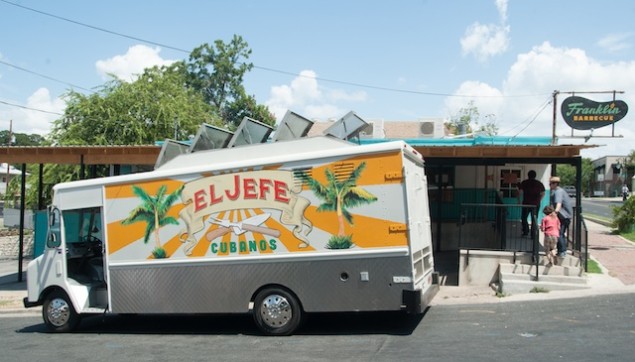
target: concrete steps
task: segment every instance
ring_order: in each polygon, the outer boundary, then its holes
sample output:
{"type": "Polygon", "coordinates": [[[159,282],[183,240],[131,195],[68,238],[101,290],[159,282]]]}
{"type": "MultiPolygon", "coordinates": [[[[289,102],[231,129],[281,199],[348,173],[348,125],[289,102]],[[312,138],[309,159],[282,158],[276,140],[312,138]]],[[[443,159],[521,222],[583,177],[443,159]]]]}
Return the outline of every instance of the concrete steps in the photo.
{"type": "Polygon", "coordinates": [[[499,263],[499,292],[507,294],[515,294],[528,293],[533,290],[548,291],[586,289],[590,288],[586,275],[579,259],[570,255],[564,258],[558,258],[556,265],[546,266],[543,255],[541,262],[538,266],[538,277],[536,281],[536,266],[527,264],[515,263],[517,264],[505,263],[499,263]]]}

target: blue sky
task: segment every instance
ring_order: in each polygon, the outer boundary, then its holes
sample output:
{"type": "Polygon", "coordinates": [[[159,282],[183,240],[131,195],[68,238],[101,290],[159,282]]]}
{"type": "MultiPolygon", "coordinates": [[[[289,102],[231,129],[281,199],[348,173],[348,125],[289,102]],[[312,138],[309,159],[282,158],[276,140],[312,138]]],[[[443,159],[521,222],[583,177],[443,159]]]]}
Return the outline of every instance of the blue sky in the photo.
{"type": "MultiPolygon", "coordinates": [[[[552,136],[552,91],[625,91],[616,97],[635,108],[635,28],[631,25],[635,15],[635,3],[631,0],[497,0],[403,0],[399,1],[349,0],[299,1],[295,0],[165,1],[0,0],[0,129],[8,129],[10,119],[16,132],[47,134],[52,121],[64,110],[63,94],[71,87],[83,92],[105,83],[108,73],[130,80],[148,66],[187,58],[192,48],[221,39],[227,43],[235,33],[244,37],[252,51],[251,62],[256,66],[245,78],[246,91],[281,117],[288,108],[304,116],[321,120],[340,117],[351,110],[368,120],[414,120],[427,117],[452,117],[472,100],[482,115],[493,114],[502,136],[552,136]],[[160,46],[129,38],[133,37],[164,45],[160,46]],[[73,22],[108,30],[102,32],[73,22]]],[[[615,126],[614,133],[624,138],[592,138],[586,143],[604,146],[583,151],[584,158],[626,154],[635,148],[634,114],[633,110],[615,126]]],[[[583,138],[569,138],[571,130],[559,116],[555,128],[561,144],[584,144],[583,138]]],[[[612,94],[577,94],[598,101],[611,100],[612,94]]],[[[595,130],[593,136],[612,135],[611,127],[595,130]]],[[[575,136],[586,136],[589,131],[574,131],[575,136]]],[[[558,104],[570,94],[559,94],[558,104]]]]}

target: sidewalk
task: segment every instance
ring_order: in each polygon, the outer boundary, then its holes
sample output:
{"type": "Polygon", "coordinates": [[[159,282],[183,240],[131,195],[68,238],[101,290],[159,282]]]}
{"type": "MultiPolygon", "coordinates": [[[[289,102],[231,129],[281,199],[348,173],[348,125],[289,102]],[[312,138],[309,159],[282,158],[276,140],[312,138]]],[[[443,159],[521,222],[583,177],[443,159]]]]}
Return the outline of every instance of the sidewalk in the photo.
{"type": "Polygon", "coordinates": [[[431,305],[457,304],[486,303],[494,303],[526,300],[571,298],[604,294],[635,293],[635,243],[629,241],[618,235],[611,234],[610,228],[597,222],[585,219],[588,230],[589,248],[590,257],[598,263],[603,272],[602,274],[587,274],[590,289],[576,290],[552,291],[548,293],[536,293],[520,294],[498,297],[493,289],[487,286],[471,287],[441,286],[441,290],[432,301],[431,305]]]}
{"type": "MultiPolygon", "coordinates": [[[[528,300],[571,298],[604,294],[635,293],[635,243],[630,242],[619,236],[611,234],[609,228],[600,224],[587,220],[586,223],[589,230],[589,250],[592,259],[596,260],[603,270],[603,274],[588,274],[590,289],[567,291],[552,291],[548,293],[538,293],[520,294],[498,297],[493,289],[487,286],[472,287],[442,286],[439,292],[432,301],[431,305],[494,303],[528,300]]],[[[0,315],[40,315],[41,307],[25,309],[22,304],[22,300],[26,295],[26,268],[29,261],[24,260],[23,267],[24,275],[21,282],[17,282],[18,260],[0,260],[0,315]]]]}
{"type": "Polygon", "coordinates": [[[8,260],[0,260],[0,314],[29,314],[40,313],[40,308],[25,309],[21,300],[26,296],[26,268],[28,263],[28,259],[23,262],[23,274],[22,281],[18,283],[18,260],[8,260]]]}

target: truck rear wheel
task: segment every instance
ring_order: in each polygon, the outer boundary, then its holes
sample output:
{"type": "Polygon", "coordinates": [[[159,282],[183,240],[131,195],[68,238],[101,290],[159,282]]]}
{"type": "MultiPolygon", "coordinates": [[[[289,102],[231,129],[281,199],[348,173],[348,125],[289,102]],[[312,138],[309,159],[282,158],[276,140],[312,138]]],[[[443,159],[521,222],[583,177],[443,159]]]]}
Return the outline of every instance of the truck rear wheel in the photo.
{"type": "Polygon", "coordinates": [[[302,310],[299,302],[296,297],[284,289],[275,287],[264,289],[258,293],[254,301],[254,309],[253,313],[255,322],[258,327],[264,334],[280,336],[292,334],[299,326],[302,319],[302,310]]]}
{"type": "Polygon", "coordinates": [[[68,296],[63,291],[55,291],[47,296],[43,304],[42,312],[44,321],[48,329],[54,332],[70,332],[76,328],[80,321],[80,317],[75,310],[68,296]]]}

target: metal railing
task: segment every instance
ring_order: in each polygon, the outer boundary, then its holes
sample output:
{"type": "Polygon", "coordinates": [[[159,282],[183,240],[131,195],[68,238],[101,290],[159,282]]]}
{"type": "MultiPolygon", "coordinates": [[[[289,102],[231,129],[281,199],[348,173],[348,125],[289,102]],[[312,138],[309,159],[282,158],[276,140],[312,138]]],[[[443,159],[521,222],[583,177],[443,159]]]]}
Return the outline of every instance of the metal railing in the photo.
{"type": "MultiPolygon", "coordinates": [[[[522,232],[522,222],[520,216],[523,209],[534,207],[527,205],[490,204],[466,203],[461,205],[459,223],[459,249],[476,250],[509,251],[514,253],[514,263],[516,259],[516,253],[531,253],[536,272],[535,279],[538,280],[538,266],[540,262],[540,253],[543,248],[539,241],[540,232],[538,222],[536,217],[537,213],[529,213],[530,234],[525,237],[522,232]]],[[[580,238],[576,238],[577,231],[575,225],[577,225],[574,211],[574,217],[571,221],[567,234],[568,250],[578,257],[586,272],[588,269],[588,229],[581,215],[581,223],[580,238]]]]}
{"type": "Polygon", "coordinates": [[[538,229],[535,216],[531,217],[529,224],[537,226],[531,228],[534,235],[530,232],[527,236],[523,235],[522,224],[520,217],[523,208],[532,208],[532,206],[526,205],[482,204],[462,204],[459,223],[459,246],[463,248],[487,250],[502,250],[524,252],[533,251],[535,247],[531,241],[537,237],[538,229]]]}
{"type": "Polygon", "coordinates": [[[579,233],[580,235],[579,241],[577,240],[576,235],[577,234],[576,227],[577,224],[576,219],[577,214],[574,206],[574,211],[573,216],[567,236],[568,249],[572,251],[572,253],[580,258],[581,265],[583,265],[585,272],[588,271],[588,229],[583,216],[580,213],[580,227],[581,229],[579,233]]]}
{"type": "Polygon", "coordinates": [[[538,241],[539,231],[536,216],[536,207],[529,205],[485,204],[462,204],[459,223],[459,249],[476,250],[508,251],[513,253],[515,263],[517,253],[530,253],[532,257],[532,262],[536,267],[536,281],[538,277],[539,254],[541,246],[538,241]],[[528,222],[530,231],[528,235],[523,234],[521,215],[523,210],[533,208],[535,213],[529,213],[528,222]]]}

